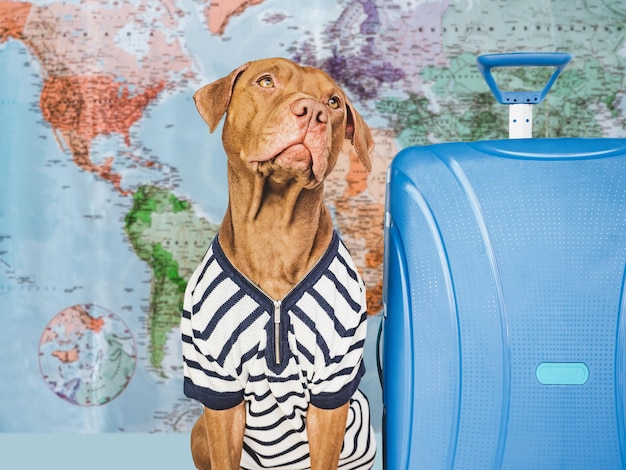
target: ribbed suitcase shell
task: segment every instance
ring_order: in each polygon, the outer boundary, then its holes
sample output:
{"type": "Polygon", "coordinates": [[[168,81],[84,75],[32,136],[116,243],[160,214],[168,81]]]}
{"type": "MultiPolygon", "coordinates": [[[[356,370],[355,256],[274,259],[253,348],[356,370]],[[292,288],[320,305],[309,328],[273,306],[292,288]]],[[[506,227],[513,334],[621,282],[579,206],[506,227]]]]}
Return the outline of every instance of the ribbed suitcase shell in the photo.
{"type": "Polygon", "coordinates": [[[386,469],[626,469],[625,364],[626,321],[625,278],[626,254],[626,139],[562,139],[529,139],[442,144],[408,148],[397,155],[389,168],[387,194],[383,346],[384,462],[386,469]]]}

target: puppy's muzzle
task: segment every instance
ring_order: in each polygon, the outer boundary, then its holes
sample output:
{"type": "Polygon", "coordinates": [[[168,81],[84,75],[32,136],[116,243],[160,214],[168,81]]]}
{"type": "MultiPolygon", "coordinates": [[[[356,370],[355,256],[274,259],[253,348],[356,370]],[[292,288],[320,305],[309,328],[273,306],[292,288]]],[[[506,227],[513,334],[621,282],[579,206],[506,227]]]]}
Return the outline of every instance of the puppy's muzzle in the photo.
{"type": "Polygon", "coordinates": [[[328,164],[328,157],[332,141],[332,134],[329,113],[324,104],[317,100],[312,98],[299,98],[290,105],[290,110],[296,120],[298,128],[302,131],[302,144],[306,149],[310,155],[310,159],[309,163],[315,179],[319,182],[323,180],[328,164]]]}

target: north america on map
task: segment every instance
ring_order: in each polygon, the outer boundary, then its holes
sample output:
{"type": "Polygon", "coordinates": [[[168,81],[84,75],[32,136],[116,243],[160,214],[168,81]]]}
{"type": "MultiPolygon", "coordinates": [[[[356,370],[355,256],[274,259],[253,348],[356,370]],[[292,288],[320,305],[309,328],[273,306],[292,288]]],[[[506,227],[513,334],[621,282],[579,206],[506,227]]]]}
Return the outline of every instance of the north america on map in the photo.
{"type": "MultiPolygon", "coordinates": [[[[520,51],[570,52],[574,57],[543,103],[534,110],[534,137],[594,136],[626,137],[626,3],[609,0],[498,1],[356,0],[297,2],[286,0],[86,0],[0,1],[0,310],[4,326],[0,331],[3,385],[0,389],[0,432],[188,432],[201,410],[182,394],[182,361],[178,328],[185,284],[217,232],[227,201],[225,156],[218,131],[212,135],[194,107],[193,92],[251,59],[279,56],[324,69],[342,86],[371,129],[376,143],[370,174],[361,165],[348,141],[324,190],[336,227],[351,252],[366,283],[369,318],[365,376],[361,385],[371,402],[374,428],[380,433],[382,410],[381,391],[376,369],[376,335],[383,309],[383,268],[386,171],[396,152],[411,145],[507,138],[507,110],[494,99],[475,65],[480,54],[520,51]],[[97,366],[99,380],[90,380],[88,359],[97,366]]],[[[497,80],[506,89],[540,89],[549,74],[538,68],[500,70],[497,80]]]]}

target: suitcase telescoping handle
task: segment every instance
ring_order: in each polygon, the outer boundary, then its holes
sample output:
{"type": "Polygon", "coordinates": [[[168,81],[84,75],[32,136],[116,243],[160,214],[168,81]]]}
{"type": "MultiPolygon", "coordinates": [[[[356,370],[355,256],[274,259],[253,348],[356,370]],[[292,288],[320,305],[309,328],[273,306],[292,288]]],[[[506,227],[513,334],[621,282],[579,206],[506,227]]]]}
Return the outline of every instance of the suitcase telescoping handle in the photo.
{"type": "Polygon", "coordinates": [[[482,55],[477,58],[477,66],[494,96],[499,103],[509,105],[509,138],[532,138],[532,105],[542,102],[559,75],[571,60],[573,55],[567,53],[553,52],[514,52],[512,53],[492,54],[482,55]],[[555,67],[555,70],[543,89],[539,91],[501,91],[498,86],[491,72],[494,67],[555,67]]]}

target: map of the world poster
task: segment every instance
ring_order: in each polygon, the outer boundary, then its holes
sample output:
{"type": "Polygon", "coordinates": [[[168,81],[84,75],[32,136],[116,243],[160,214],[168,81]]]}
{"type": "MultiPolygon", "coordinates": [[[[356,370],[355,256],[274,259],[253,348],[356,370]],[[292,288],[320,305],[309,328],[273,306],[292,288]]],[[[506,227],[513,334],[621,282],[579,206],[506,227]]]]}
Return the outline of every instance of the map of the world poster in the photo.
{"type": "MultiPolygon", "coordinates": [[[[372,174],[363,174],[349,148],[326,183],[326,198],[337,228],[352,253],[367,285],[370,317],[366,357],[368,371],[362,386],[372,405],[375,429],[380,432],[382,401],[376,366],[376,333],[382,312],[383,236],[386,168],[398,150],[410,145],[507,138],[506,109],[495,101],[474,65],[479,54],[516,51],[563,51],[575,56],[546,99],[535,111],[535,137],[587,136],[626,137],[626,2],[622,0],[479,0],[447,1],[407,0],[319,0],[303,2],[288,0],[137,0],[48,0],[32,2],[0,1],[0,358],[0,432],[187,432],[201,410],[183,396],[179,325],[183,288],[217,230],[226,205],[226,159],[218,132],[211,136],[191,101],[194,91],[251,59],[279,56],[324,69],[339,82],[372,129],[376,143],[372,174]]],[[[538,69],[510,69],[498,77],[509,89],[541,88],[546,75],[538,69]]]]}

